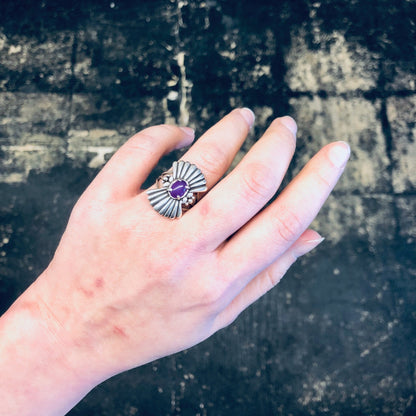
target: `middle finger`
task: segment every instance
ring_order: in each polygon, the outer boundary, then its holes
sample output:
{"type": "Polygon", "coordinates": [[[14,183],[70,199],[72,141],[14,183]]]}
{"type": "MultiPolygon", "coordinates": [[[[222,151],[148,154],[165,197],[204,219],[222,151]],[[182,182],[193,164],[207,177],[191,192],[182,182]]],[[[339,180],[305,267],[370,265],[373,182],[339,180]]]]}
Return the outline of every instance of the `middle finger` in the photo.
{"type": "Polygon", "coordinates": [[[254,114],[249,108],[239,108],[234,110],[205,132],[189,150],[185,153],[181,159],[196,165],[204,174],[209,189],[219,180],[229,167],[245,139],[250,129],[254,122],[254,114]]]}
{"type": "Polygon", "coordinates": [[[266,131],[261,139],[255,143],[253,147],[233,171],[216,186],[182,218],[182,224],[185,228],[190,227],[193,231],[193,235],[197,236],[194,247],[199,247],[205,251],[212,251],[221,244],[231,235],[252,218],[270,200],[277,190],[285,174],[295,149],[296,140],[295,136],[297,127],[293,119],[289,117],[282,117],[274,121],[266,131]]]}

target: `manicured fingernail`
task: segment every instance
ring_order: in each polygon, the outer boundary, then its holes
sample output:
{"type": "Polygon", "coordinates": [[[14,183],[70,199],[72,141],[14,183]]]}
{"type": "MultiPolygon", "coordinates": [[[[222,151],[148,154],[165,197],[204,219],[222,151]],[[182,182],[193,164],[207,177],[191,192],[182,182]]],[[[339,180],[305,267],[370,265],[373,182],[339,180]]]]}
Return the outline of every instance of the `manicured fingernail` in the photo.
{"type": "Polygon", "coordinates": [[[288,116],[283,116],[285,117],[281,117],[280,120],[295,136],[297,132],[297,125],[295,121],[292,117],[288,116]]]}
{"type": "Polygon", "coordinates": [[[306,243],[311,244],[315,244],[315,247],[321,243],[325,240],[325,237],[321,237],[316,239],[307,240],[306,243]]]}
{"type": "Polygon", "coordinates": [[[191,128],[187,127],[180,127],[180,128],[184,133],[185,131],[186,136],[193,139],[195,135],[195,131],[191,128]]]}
{"type": "Polygon", "coordinates": [[[189,145],[193,142],[195,136],[195,132],[192,128],[186,127],[180,127],[180,128],[185,134],[185,135],[181,141],[176,145],[175,149],[180,149],[189,145]]]}
{"type": "Polygon", "coordinates": [[[298,258],[308,253],[314,249],[321,243],[325,240],[325,238],[320,236],[317,232],[314,232],[314,233],[316,237],[308,240],[303,240],[297,248],[296,247],[293,253],[296,258],[298,258]]]}
{"type": "Polygon", "coordinates": [[[245,108],[241,108],[240,111],[241,114],[244,118],[250,127],[250,129],[253,125],[255,120],[255,115],[253,111],[251,109],[244,107],[245,108]]]}
{"type": "Polygon", "coordinates": [[[336,167],[340,168],[344,166],[349,158],[350,154],[350,149],[349,144],[343,141],[340,141],[330,147],[328,156],[331,161],[336,167]]]}

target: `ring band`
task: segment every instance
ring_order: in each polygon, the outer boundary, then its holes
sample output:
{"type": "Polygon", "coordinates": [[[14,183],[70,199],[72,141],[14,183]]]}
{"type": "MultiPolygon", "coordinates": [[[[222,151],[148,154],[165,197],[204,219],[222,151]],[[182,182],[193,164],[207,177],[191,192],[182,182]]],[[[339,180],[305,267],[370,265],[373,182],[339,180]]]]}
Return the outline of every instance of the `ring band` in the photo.
{"type": "Polygon", "coordinates": [[[173,162],[172,168],[161,175],[156,182],[157,188],[148,190],[147,193],[149,201],[153,208],[162,216],[173,219],[178,218],[195,204],[199,198],[201,193],[207,190],[206,180],[202,172],[196,165],[181,160],[173,162]]]}

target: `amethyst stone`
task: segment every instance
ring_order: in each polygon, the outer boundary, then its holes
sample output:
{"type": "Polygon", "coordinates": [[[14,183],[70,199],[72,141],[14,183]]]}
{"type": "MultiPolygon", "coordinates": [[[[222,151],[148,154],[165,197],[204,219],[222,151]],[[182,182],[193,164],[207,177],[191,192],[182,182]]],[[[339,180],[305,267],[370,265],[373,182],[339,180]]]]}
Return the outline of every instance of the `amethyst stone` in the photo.
{"type": "Polygon", "coordinates": [[[183,198],[186,194],[189,188],[189,187],[186,181],[182,180],[175,180],[170,187],[169,192],[170,196],[175,199],[179,199],[183,198]]]}

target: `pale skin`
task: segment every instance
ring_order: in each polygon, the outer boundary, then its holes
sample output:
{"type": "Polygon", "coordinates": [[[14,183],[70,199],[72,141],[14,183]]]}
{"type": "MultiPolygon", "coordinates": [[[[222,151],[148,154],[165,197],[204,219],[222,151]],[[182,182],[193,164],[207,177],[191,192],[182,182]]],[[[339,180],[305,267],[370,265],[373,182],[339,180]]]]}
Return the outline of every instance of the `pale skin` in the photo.
{"type": "Polygon", "coordinates": [[[275,201],[263,209],[278,189],[295,150],[296,123],[289,116],[276,119],[232,172],[221,180],[254,123],[254,117],[248,109],[236,109],[207,131],[181,158],[197,165],[206,176],[208,193],[179,220],[166,219],[152,209],[141,186],[162,155],[176,148],[189,146],[194,138],[191,129],[164,125],[147,128],[130,139],[119,149],[86,190],[73,209],[67,228],[50,265],[0,319],[0,415],[63,415],[99,383],[116,374],[193,346],[234,321],[242,311],[277,284],[296,259],[316,247],[323,240],[318,233],[308,228],[342,173],[349,156],[349,146],[343,142],[334,142],[321,149],[283,191],[275,201]]]}

